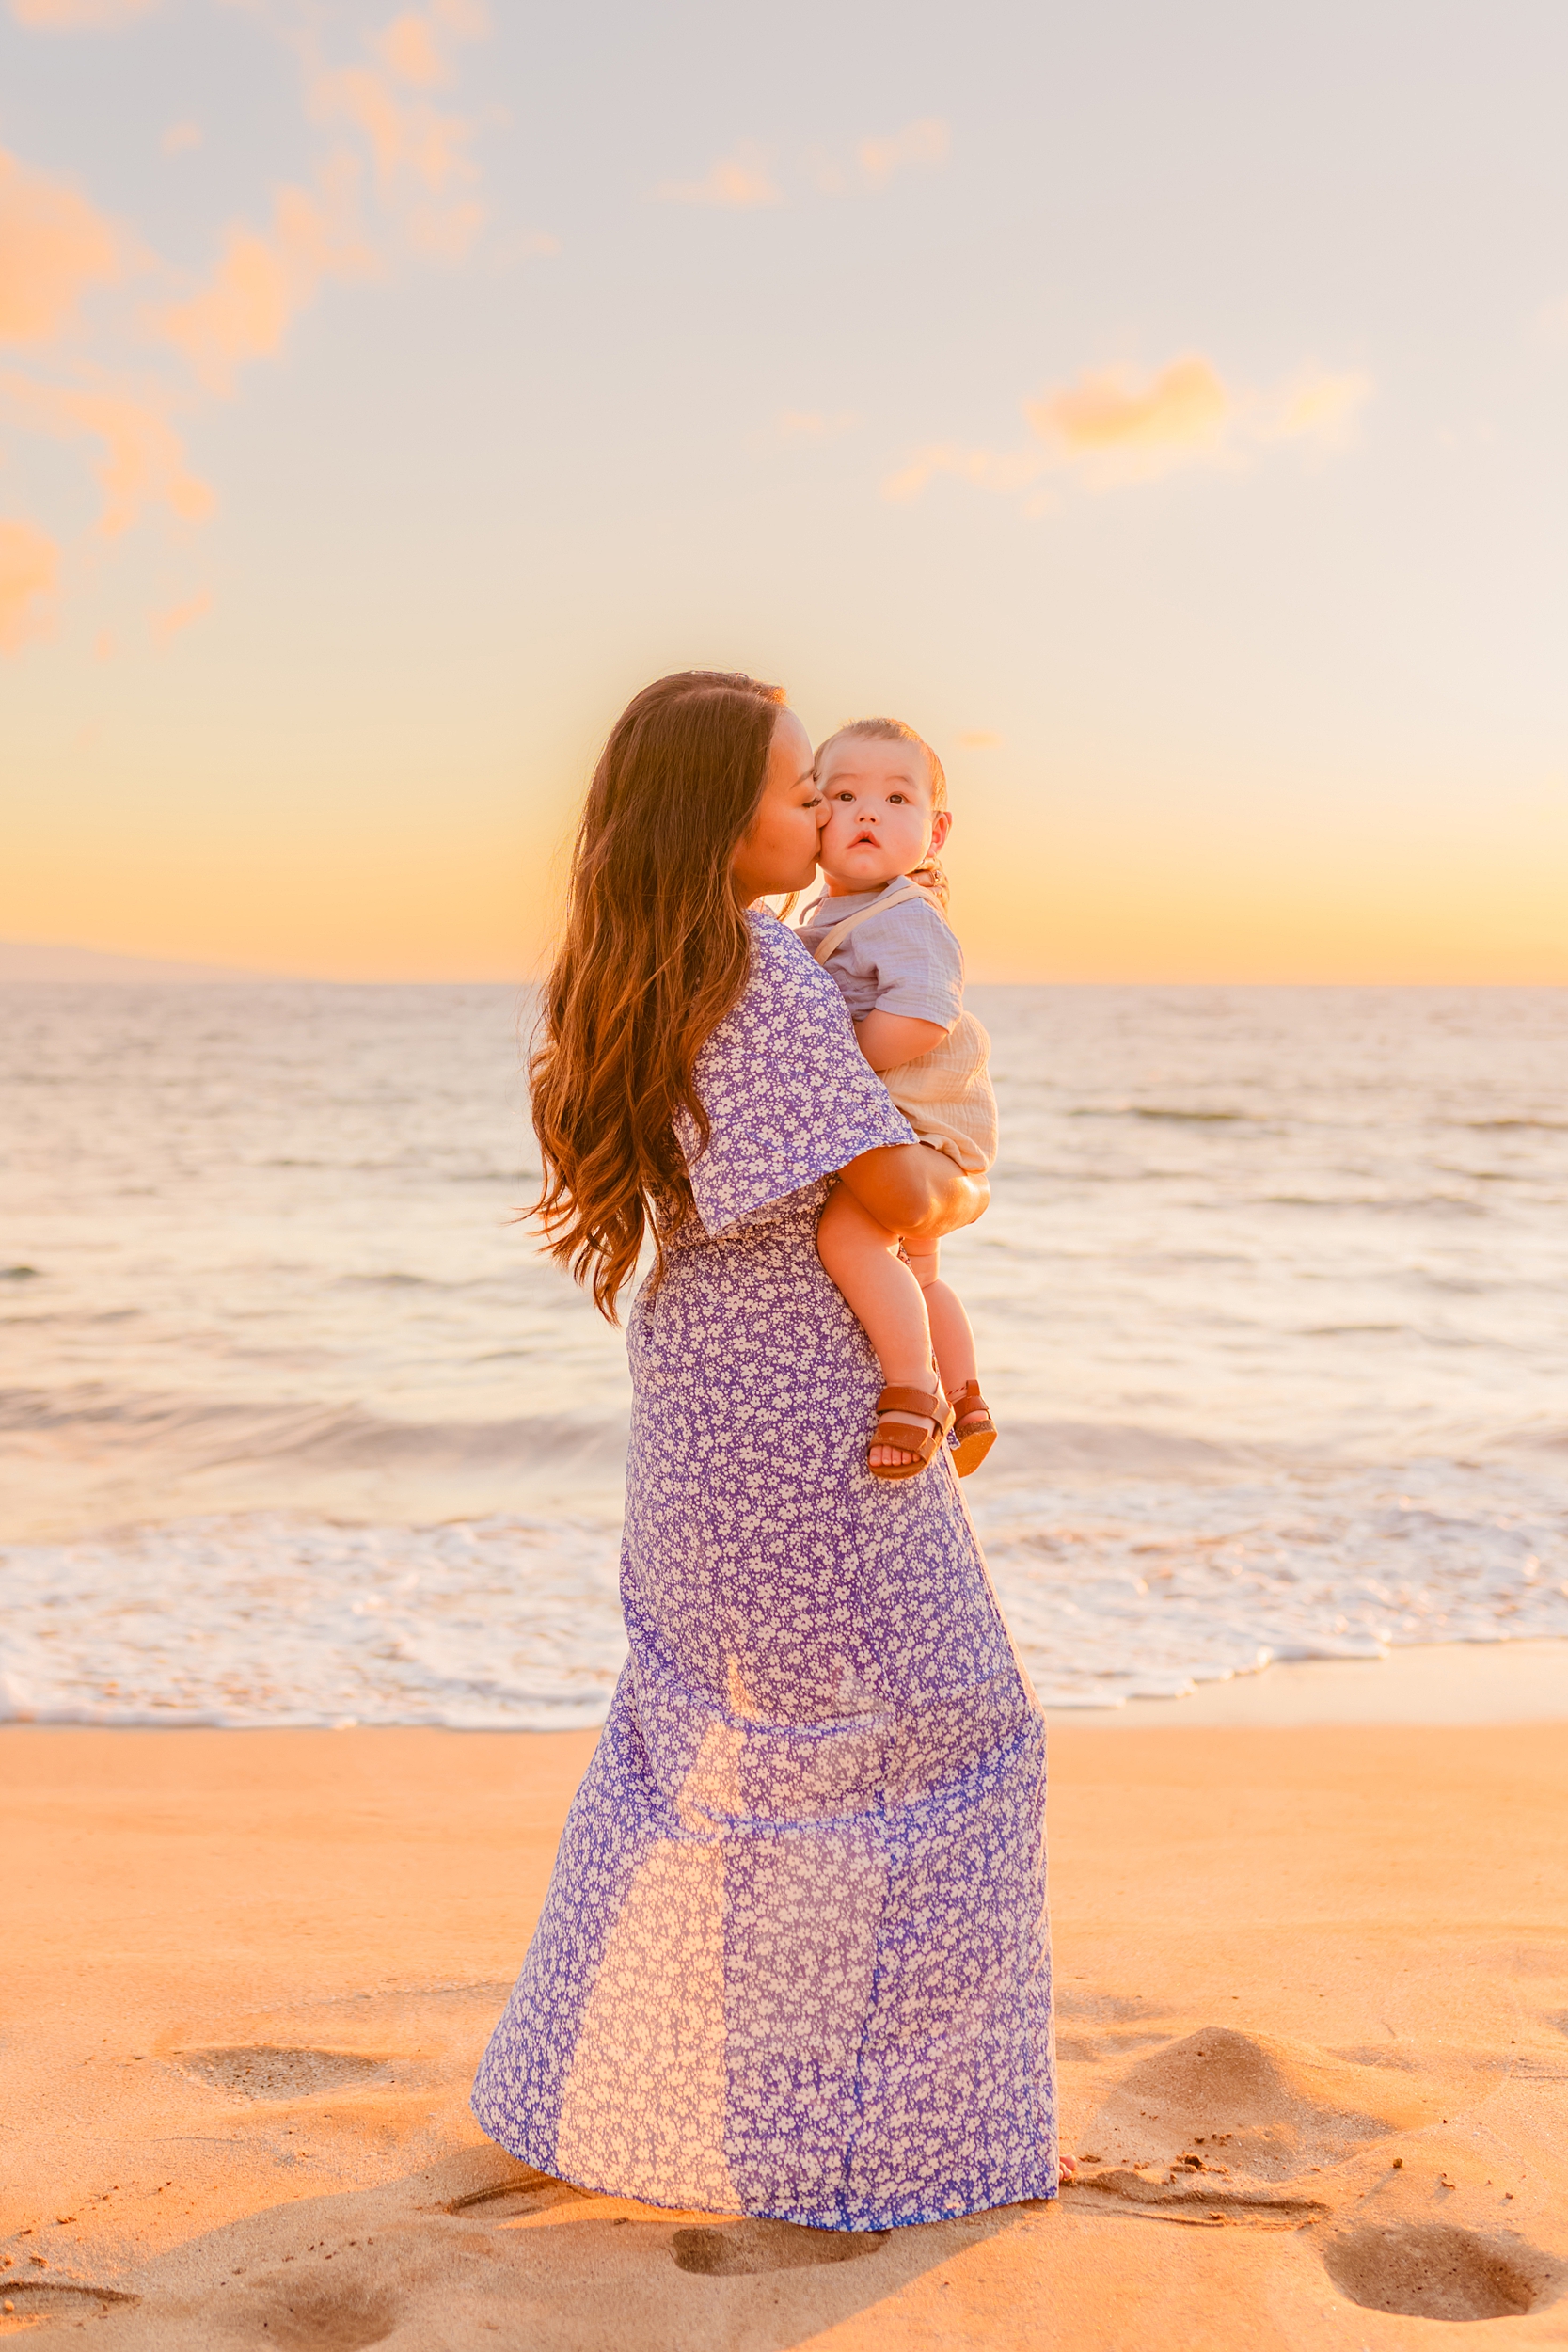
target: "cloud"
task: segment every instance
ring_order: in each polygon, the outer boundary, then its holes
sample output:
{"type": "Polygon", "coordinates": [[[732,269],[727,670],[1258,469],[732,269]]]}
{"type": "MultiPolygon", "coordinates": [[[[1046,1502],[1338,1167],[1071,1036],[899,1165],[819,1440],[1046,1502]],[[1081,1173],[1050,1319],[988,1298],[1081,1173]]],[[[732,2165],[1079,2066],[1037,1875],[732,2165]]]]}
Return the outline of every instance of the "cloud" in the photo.
{"type": "Polygon", "coordinates": [[[1142,387],[1124,371],[1111,370],[1087,373],[1075,384],[1024,404],[1024,415],[1041,441],[1068,457],[1127,459],[1141,469],[1160,469],[1213,452],[1225,438],[1233,406],[1231,396],[1208,360],[1196,356],[1175,360],[1142,387]]]}
{"type": "Polygon", "coordinates": [[[149,13],[161,5],[161,0],[11,0],[11,13],[19,24],[30,29],[52,30],[95,29],[114,26],[149,13]]]}
{"type": "Polygon", "coordinates": [[[716,162],[703,180],[695,182],[664,182],[655,192],[661,201],[747,209],[779,205],[784,200],[768,167],[768,159],[760,149],[744,143],[730,156],[716,162]]]}
{"type": "Polygon", "coordinates": [[[352,67],[321,76],[312,94],[325,116],[349,119],[366,135],[382,183],[388,187],[401,177],[411,178],[434,195],[445,192],[455,179],[470,175],[473,168],[464,151],[472,137],[472,126],[459,117],[443,115],[429,106],[402,99],[383,75],[368,68],[352,67]]]}
{"type": "Polygon", "coordinates": [[[488,220],[486,209],[477,197],[478,172],[469,152],[477,123],[406,94],[406,85],[419,88],[451,78],[451,67],[441,48],[442,37],[473,39],[483,29],[483,18],[456,0],[448,0],[426,16],[404,15],[383,29],[375,43],[383,66],[354,65],[333,70],[312,65],[307,76],[310,110],[323,121],[348,123],[364,137],[371,152],[382,199],[414,249],[453,261],[468,252],[488,220]]]}
{"type": "Polygon", "coordinates": [[[430,19],[409,11],[393,20],[376,37],[373,44],[376,54],[396,78],[414,87],[432,88],[451,81],[452,68],[442,53],[436,30],[430,19]]]}
{"type": "Polygon", "coordinates": [[[1271,399],[1243,409],[1243,427],[1262,441],[1311,440],[1329,447],[1342,446],[1373,389],[1371,379],[1359,373],[1330,373],[1311,370],[1293,379],[1271,399]]]}
{"type": "Polygon", "coordinates": [[[1356,373],[1305,371],[1270,395],[1231,389],[1206,357],[1186,354],[1142,383],[1125,369],[1090,372],[1069,386],[1024,404],[1025,419],[1055,456],[1076,463],[1086,478],[1104,484],[1147,480],[1187,466],[1239,461],[1250,444],[1302,440],[1338,445],[1372,389],[1369,379],[1356,373]]]}
{"type": "MultiPolygon", "coordinates": [[[[881,485],[884,498],[901,503],[918,497],[937,474],[949,473],[993,492],[1017,493],[1049,472],[1070,475],[1090,490],[1119,487],[1194,467],[1244,467],[1265,447],[1285,442],[1313,442],[1325,447],[1342,447],[1373,386],[1364,374],[1307,369],[1269,394],[1231,388],[1207,358],[1188,353],[1144,379],[1121,368],[1098,369],[1022,405],[1036,444],[1008,452],[942,443],[928,445],[881,485]]],[[[1031,497],[1023,511],[1037,516],[1055,502],[1048,487],[1031,497]]]]}
{"type": "Polygon", "coordinates": [[[183,353],[204,386],[221,394],[231,389],[236,368],[244,362],[278,353],[293,321],[325,278],[363,278],[373,273],[375,262],[355,226],[353,207],[355,171],[348,158],[325,175],[318,193],[290,186],[277,192],[271,232],[264,235],[241,225],[230,229],[222,255],[208,284],[187,300],[165,307],[154,318],[156,332],[183,353]]]}
{"type": "Polygon", "coordinates": [[[160,409],[148,400],[118,389],[86,389],[41,383],[12,373],[0,374],[0,410],[32,430],[61,439],[90,438],[101,444],[97,472],[104,500],[97,527],[102,536],[117,537],[135,522],[150,504],[159,504],[182,521],[205,520],[215,505],[211,488],[189,471],[180,437],[160,409]]]}
{"type": "Polygon", "coordinates": [[[211,590],[202,590],[191,597],[169,608],[152,617],[150,624],[150,634],[157,644],[166,645],[177,635],[203,617],[212,609],[213,597],[211,590]]]}
{"type": "Polygon", "coordinates": [[[67,326],[82,296],[91,286],[112,283],[123,273],[123,241],[116,227],[72,186],[28,169],[14,157],[0,151],[0,342],[48,343],[67,326]]]}
{"type": "Polygon", "coordinates": [[[972,730],[959,733],[958,739],[962,748],[977,750],[996,748],[1003,745],[1006,739],[999,733],[988,730],[972,730]]]}
{"type": "Polygon", "coordinates": [[[858,161],[866,182],[874,187],[884,187],[899,170],[913,167],[934,167],[946,162],[951,147],[950,128],[944,119],[929,117],[915,119],[890,137],[863,139],[858,150],[858,161]]]}
{"type": "MultiPolygon", "coordinates": [[[[0,151],[0,342],[25,353],[29,364],[0,372],[0,417],[27,432],[89,447],[103,496],[95,532],[113,539],[156,509],[189,524],[214,511],[213,491],[192,472],[173,416],[192,399],[167,383],[173,360],[184,361],[206,394],[228,393],[242,365],[282,351],[294,320],[325,282],[370,277],[412,251],[455,258],[467,252],[486,220],[471,150],[479,122],[429,103],[427,91],[452,79],[455,45],[482,37],[488,22],[481,0],[430,0],[388,18],[355,62],[335,66],[316,47],[322,11],[256,0],[257,10],[292,50],[302,72],[306,112],[323,126],[315,183],[276,189],[265,220],[230,223],[207,278],[184,280],[66,182],[49,178],[0,151]],[[90,342],[73,334],[85,295],[100,288],[123,286],[134,274],[162,287],[153,303],[93,304],[90,342]],[[159,369],[147,368],[150,331],[159,369]]],[[[28,523],[4,526],[1,629],[8,646],[35,629],[57,566],[55,547],[28,523]]],[[[149,11],[158,0],[9,0],[16,21],[39,28],[110,26],[149,11]]],[[[153,621],[157,643],[196,618],[204,602],[186,599],[153,621]]],[[[199,125],[181,120],[164,134],[163,151],[176,155],[202,141],[199,125]]],[[[530,250],[557,250],[553,239],[533,238],[530,250]]]]}
{"type": "Polygon", "coordinates": [[[858,413],[847,411],[829,414],[819,411],[787,410],[776,417],[774,429],[778,438],[786,441],[799,439],[818,441],[835,437],[855,428],[861,421],[858,413]]]}
{"type": "Polygon", "coordinates": [[[57,580],[59,550],[54,542],[28,523],[20,519],[0,518],[0,652],[13,651],[29,637],[40,633],[47,625],[47,601],[57,580]]]}
{"type": "Polygon", "coordinates": [[[981,488],[1002,492],[1017,492],[1037,477],[1045,461],[1035,451],[1000,452],[951,443],[928,444],[900,471],[883,482],[883,497],[894,502],[907,502],[918,498],[937,474],[952,474],[981,488]]]}

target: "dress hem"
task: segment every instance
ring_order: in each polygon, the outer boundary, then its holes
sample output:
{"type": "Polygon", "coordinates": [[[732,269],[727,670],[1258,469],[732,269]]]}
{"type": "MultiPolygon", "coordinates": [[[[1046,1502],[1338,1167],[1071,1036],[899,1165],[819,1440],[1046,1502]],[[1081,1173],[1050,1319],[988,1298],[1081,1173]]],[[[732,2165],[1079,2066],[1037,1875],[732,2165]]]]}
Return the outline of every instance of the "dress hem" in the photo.
{"type": "Polygon", "coordinates": [[[700,2213],[714,2222],[744,2218],[769,2220],[852,2234],[877,2234],[899,2228],[924,2226],[1006,2209],[1019,2203],[1054,2201],[1061,2192],[1059,2172],[1051,2185],[1002,2197],[913,2211],[878,2219],[847,2221],[796,2208],[754,2206],[718,2208],[652,2196],[646,2192],[578,2178],[558,2169],[553,2160],[545,2163],[535,2152],[500,2137],[474,2103],[470,2109],[491,2141],[517,2161],[531,2165],[545,2177],[582,2190],[586,2194],[638,2202],[659,2210],[685,2215],[700,2213]]]}

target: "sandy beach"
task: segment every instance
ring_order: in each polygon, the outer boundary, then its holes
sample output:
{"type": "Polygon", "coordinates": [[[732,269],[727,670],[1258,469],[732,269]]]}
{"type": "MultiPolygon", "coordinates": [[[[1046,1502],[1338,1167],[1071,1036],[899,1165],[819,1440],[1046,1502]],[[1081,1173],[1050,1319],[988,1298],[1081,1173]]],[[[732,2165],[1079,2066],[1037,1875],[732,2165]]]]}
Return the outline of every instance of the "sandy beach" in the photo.
{"type": "Polygon", "coordinates": [[[483,2139],[465,2105],[472,2067],[523,1951],[591,1735],[8,1729],[0,1738],[8,1826],[2,2333],[71,2327],[124,2346],[536,2347],[1059,2344],[1088,2352],[1388,2346],[1443,2342],[1568,2344],[1568,1723],[1053,1729],[1052,1857],[1065,2139],[1082,2177],[1058,2201],[870,2237],[656,2211],[545,2183],[483,2139]]]}

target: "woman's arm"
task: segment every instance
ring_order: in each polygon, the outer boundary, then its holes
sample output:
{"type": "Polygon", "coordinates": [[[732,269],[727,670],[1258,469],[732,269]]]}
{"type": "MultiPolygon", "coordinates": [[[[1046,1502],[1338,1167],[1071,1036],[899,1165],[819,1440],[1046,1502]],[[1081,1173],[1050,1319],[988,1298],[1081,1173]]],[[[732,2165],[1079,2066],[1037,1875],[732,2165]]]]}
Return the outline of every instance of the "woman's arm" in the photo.
{"type": "Polygon", "coordinates": [[[874,1009],[854,1024],[862,1050],[871,1068],[879,1073],[919,1057],[931,1050],[948,1035],[950,1026],[932,1021],[887,1013],[874,1009]]]}
{"type": "Polygon", "coordinates": [[[933,1242],[977,1220],[990,1203],[990,1187],[986,1178],[967,1176],[946,1153],[919,1143],[879,1148],[863,1153],[839,1171],[841,1181],[863,1208],[886,1230],[909,1240],[933,1242]]]}

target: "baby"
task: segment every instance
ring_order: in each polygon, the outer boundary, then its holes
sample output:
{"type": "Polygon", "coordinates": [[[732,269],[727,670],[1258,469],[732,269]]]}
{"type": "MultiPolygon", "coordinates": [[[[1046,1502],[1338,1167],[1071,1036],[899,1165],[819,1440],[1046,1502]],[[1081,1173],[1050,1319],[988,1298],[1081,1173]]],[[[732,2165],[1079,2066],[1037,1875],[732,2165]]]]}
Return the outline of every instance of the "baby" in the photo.
{"type": "MultiPolygon", "coordinates": [[[[933,892],[910,877],[941,849],[950,828],[944,773],[935,754],[911,728],[895,720],[867,719],[842,727],[819,747],[815,772],[829,809],[817,853],[827,888],[800,918],[800,936],[842,990],[863,1053],[924,1143],[949,1153],[967,1173],[984,1173],[996,1156],[996,1109],[987,1068],[990,1041],[962,1005],[963,955],[933,892]]],[[[889,1481],[915,1476],[933,1460],[949,1427],[958,1474],[972,1473],[994,1443],[996,1428],[979,1388],[974,1336],[959,1297],[941,1277],[936,1244],[904,1249],[900,1236],[880,1227],[842,1184],[834,1184],[819,1220],[818,1246],[822,1263],[868,1333],[886,1381],[867,1457],[872,1475],[889,1481]],[[947,1403],[932,1389],[932,1348],[947,1403]]]]}

